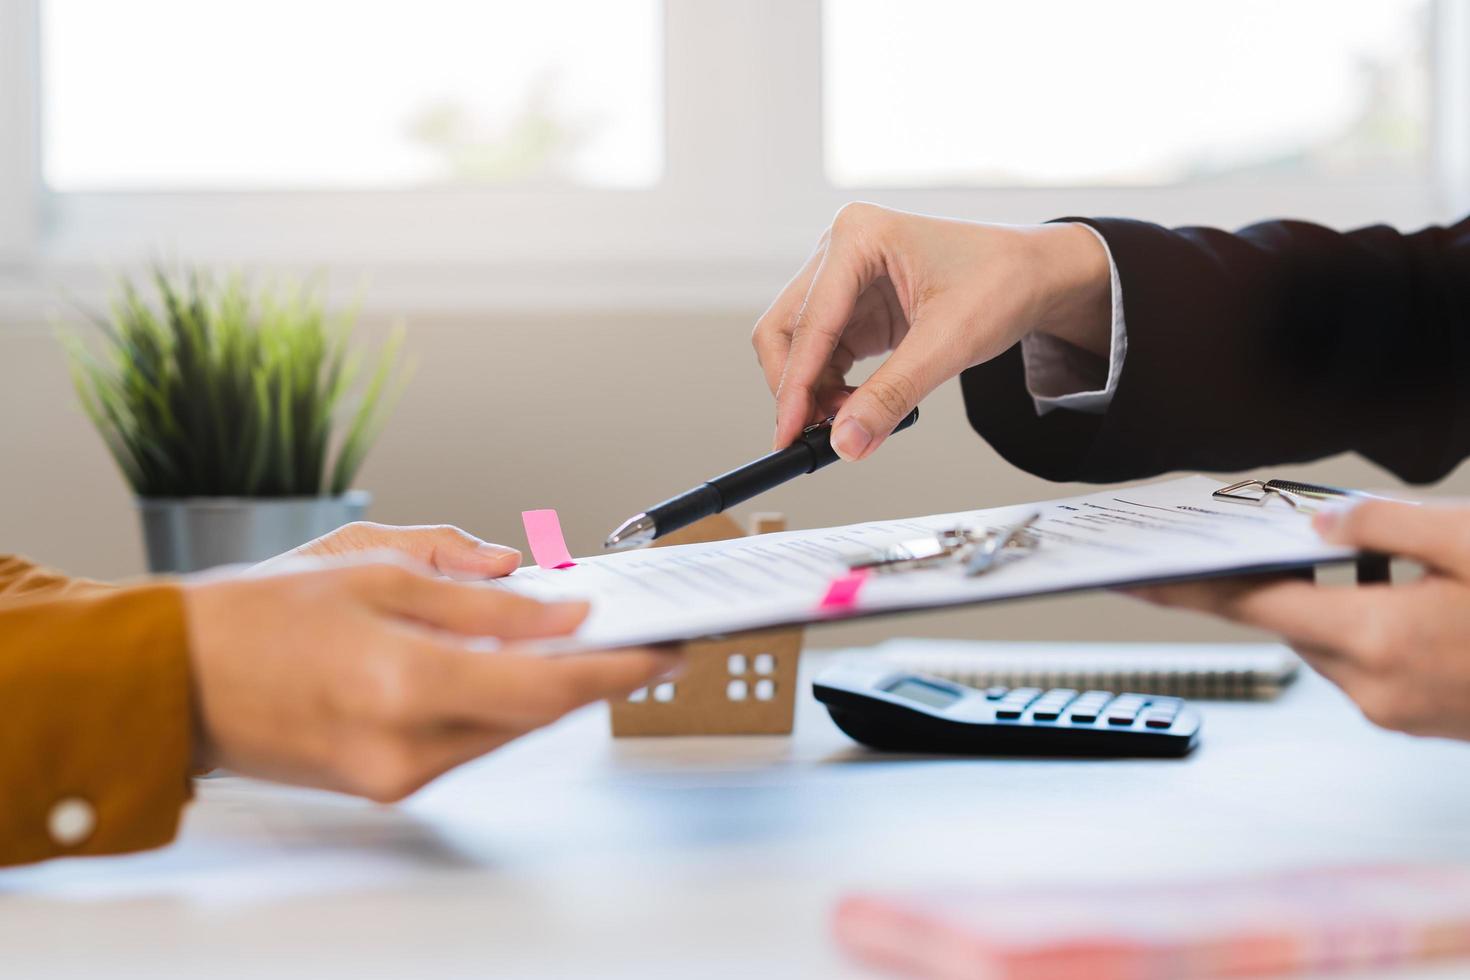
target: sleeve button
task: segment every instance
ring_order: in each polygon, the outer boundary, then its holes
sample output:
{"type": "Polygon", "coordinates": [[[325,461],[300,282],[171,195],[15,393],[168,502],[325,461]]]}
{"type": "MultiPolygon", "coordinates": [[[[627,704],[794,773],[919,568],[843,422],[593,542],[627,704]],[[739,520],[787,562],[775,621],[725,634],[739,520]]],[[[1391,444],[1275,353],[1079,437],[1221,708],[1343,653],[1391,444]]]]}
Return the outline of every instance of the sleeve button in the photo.
{"type": "Polygon", "coordinates": [[[47,824],[50,837],[57,846],[71,847],[81,844],[91,836],[96,826],[96,810],[89,801],[78,797],[66,797],[54,803],[49,812],[47,824]]]}

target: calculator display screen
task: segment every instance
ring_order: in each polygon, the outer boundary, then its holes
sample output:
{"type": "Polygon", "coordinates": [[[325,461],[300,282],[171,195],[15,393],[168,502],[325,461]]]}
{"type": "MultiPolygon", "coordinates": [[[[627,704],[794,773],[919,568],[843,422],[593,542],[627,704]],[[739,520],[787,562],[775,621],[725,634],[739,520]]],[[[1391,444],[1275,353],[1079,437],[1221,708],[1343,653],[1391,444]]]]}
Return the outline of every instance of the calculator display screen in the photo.
{"type": "Polygon", "coordinates": [[[960,694],[951,689],[913,677],[904,677],[884,688],[887,693],[937,708],[947,707],[960,699],[960,694]]]}

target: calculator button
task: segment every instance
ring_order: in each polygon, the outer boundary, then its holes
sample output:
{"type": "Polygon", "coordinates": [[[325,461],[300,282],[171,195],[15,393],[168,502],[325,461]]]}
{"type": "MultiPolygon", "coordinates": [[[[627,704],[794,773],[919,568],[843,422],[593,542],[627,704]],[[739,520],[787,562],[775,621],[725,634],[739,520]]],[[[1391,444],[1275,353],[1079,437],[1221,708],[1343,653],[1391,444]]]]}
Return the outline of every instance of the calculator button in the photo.
{"type": "Polygon", "coordinates": [[[985,698],[989,700],[997,700],[1002,698],[1007,694],[1010,689],[1003,686],[993,686],[985,689],[984,694],[985,698]]]}
{"type": "Polygon", "coordinates": [[[1137,717],[1136,712],[1130,710],[1126,711],[1113,711],[1109,713],[1106,719],[1109,725],[1118,726],[1128,726],[1133,724],[1137,717]]]}
{"type": "Polygon", "coordinates": [[[1003,699],[1003,703],[1027,705],[1042,694],[1040,688],[1028,687],[1012,689],[1003,699]]]}
{"type": "Polygon", "coordinates": [[[1150,711],[1143,716],[1145,726],[1149,728],[1158,729],[1166,729],[1172,726],[1176,716],[1172,713],[1166,714],[1157,713],[1150,711]]]}
{"type": "Polygon", "coordinates": [[[1033,719],[1040,721],[1056,721],[1075,697],[1076,691],[1072,689],[1059,688],[1050,690],[1035,703],[1032,708],[1033,719]]]}
{"type": "Polygon", "coordinates": [[[1001,707],[996,710],[995,715],[997,719],[1004,720],[1019,720],[1022,716],[1024,712],[1024,708],[1018,707],[1001,707]]]}
{"type": "Polygon", "coordinates": [[[1071,706],[1070,720],[1080,724],[1091,724],[1095,722],[1107,706],[1112,697],[1109,692],[1089,691],[1079,697],[1071,706]]]}

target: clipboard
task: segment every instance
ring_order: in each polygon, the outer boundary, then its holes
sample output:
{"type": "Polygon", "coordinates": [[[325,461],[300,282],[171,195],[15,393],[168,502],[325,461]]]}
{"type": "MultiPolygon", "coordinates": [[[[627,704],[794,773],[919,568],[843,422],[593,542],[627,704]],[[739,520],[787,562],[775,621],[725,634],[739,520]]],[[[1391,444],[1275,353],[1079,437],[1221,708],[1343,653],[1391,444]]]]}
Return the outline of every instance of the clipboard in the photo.
{"type": "MultiPolygon", "coordinates": [[[[543,645],[544,652],[555,653],[722,637],[749,631],[811,625],[1034,597],[1240,575],[1308,572],[1313,566],[1358,561],[1357,551],[1322,542],[1301,509],[1270,499],[1251,507],[1215,496],[1222,482],[1205,476],[1189,476],[1035,503],[781,533],[581,558],[565,569],[525,568],[487,585],[545,600],[587,599],[593,612],[575,636],[543,645]],[[829,586],[857,563],[897,544],[963,526],[981,540],[1020,525],[1034,546],[1010,548],[983,574],[966,576],[956,562],[938,562],[900,574],[870,574],[847,605],[832,609],[822,603],[829,586]]],[[[1364,565],[1365,580],[1381,580],[1387,563],[1378,558],[1364,565]]]]}
{"type": "MultiPolygon", "coordinates": [[[[1314,512],[1326,503],[1356,498],[1387,499],[1364,491],[1298,481],[1275,479],[1266,480],[1246,479],[1216,490],[1212,496],[1220,500],[1260,505],[1273,498],[1279,498],[1295,509],[1310,513],[1314,512]]],[[[1356,576],[1359,584],[1387,583],[1391,581],[1391,556],[1375,553],[1361,553],[1356,560],[1356,576]]]]}

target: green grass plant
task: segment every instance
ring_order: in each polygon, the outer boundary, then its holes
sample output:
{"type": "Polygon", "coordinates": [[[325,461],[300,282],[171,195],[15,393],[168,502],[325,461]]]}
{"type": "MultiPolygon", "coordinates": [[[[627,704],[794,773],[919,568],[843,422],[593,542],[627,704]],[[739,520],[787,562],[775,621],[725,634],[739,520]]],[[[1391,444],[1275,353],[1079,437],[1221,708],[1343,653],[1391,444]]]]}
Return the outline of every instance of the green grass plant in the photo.
{"type": "Polygon", "coordinates": [[[92,317],[101,341],[91,344],[74,329],[62,333],[80,402],[135,493],[144,498],[321,496],[342,494],[350,487],[407,375],[399,361],[404,333],[399,327],[370,360],[351,344],[355,313],[329,315],[319,287],[276,284],[252,288],[240,274],[217,279],[199,271],[172,272],[158,267],[150,278],[155,301],[149,302],[136,282],[123,280],[106,317],[92,317]]]}

